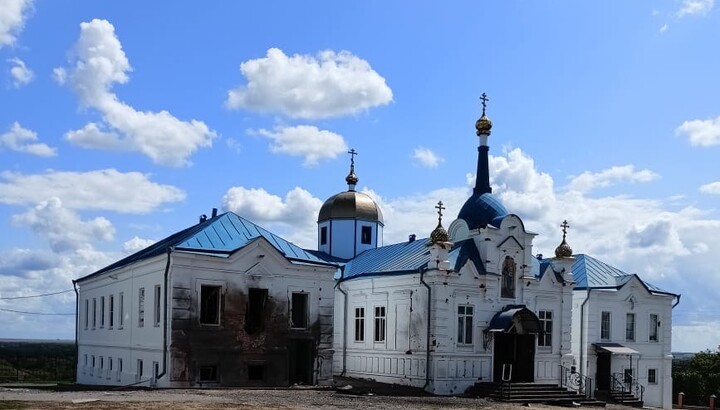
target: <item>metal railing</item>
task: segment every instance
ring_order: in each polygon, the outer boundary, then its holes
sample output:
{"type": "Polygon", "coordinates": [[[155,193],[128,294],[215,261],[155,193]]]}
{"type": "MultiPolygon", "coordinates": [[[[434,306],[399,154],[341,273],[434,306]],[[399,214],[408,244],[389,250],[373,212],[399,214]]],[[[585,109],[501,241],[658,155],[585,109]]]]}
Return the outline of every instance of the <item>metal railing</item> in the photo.
{"type": "Polygon", "coordinates": [[[560,365],[560,383],[561,387],[572,390],[590,400],[593,396],[592,379],[578,372],[573,369],[560,365]]]}
{"type": "Polygon", "coordinates": [[[625,402],[625,393],[632,395],[637,400],[644,401],[644,393],[645,387],[636,379],[631,376],[633,375],[627,374],[616,373],[611,375],[610,391],[616,393],[621,393],[620,402],[625,402]]]}

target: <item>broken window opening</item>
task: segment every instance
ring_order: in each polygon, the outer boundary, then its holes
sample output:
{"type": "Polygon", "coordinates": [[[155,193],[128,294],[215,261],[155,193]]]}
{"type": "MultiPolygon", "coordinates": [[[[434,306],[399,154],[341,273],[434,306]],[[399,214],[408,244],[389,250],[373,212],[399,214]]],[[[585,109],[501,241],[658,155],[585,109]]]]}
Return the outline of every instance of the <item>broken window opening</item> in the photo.
{"type": "Polygon", "coordinates": [[[264,364],[250,364],[247,366],[248,374],[248,380],[253,380],[260,381],[264,380],[264,372],[265,368],[264,364]]]}
{"type": "Polygon", "coordinates": [[[203,325],[220,325],[220,313],[221,291],[221,286],[216,286],[202,285],[200,293],[200,323],[203,325]]]}
{"type": "Polygon", "coordinates": [[[217,382],[218,378],[217,365],[206,365],[204,366],[200,366],[199,371],[199,380],[202,382],[217,382]]]}
{"type": "Polygon", "coordinates": [[[291,328],[297,328],[304,329],[308,327],[308,293],[292,293],[291,302],[291,328]]]}
{"type": "Polygon", "coordinates": [[[264,330],[264,322],[265,307],[268,296],[268,289],[258,288],[249,288],[248,295],[248,302],[246,310],[245,329],[248,334],[253,334],[258,332],[264,330]]]}

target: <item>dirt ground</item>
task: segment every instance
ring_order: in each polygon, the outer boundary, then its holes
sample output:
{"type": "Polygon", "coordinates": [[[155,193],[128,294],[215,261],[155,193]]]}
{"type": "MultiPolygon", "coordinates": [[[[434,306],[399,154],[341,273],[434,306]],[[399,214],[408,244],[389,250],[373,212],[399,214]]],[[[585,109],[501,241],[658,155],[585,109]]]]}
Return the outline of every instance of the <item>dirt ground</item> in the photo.
{"type": "MultiPolygon", "coordinates": [[[[183,389],[162,390],[100,391],[57,391],[42,389],[0,387],[0,410],[11,409],[71,409],[75,410],[94,409],[125,409],[156,410],[168,408],[175,410],[218,409],[380,409],[410,409],[414,410],[444,408],[451,409],[476,409],[480,408],[506,410],[553,409],[557,407],[536,404],[526,405],[518,405],[471,398],[427,396],[422,397],[400,396],[388,396],[369,393],[359,394],[348,394],[333,389],[297,388],[264,390],[248,389],[219,389],[215,390],[183,389]]],[[[608,405],[607,410],[629,409],[623,406],[608,405]]]]}

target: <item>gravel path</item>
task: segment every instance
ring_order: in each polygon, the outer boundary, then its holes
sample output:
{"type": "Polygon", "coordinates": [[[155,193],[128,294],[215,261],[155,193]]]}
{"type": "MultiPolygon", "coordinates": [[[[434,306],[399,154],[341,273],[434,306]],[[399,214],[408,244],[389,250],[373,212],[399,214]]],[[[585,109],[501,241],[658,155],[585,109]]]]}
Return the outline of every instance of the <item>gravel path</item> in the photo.
{"type": "MultiPolygon", "coordinates": [[[[452,409],[475,409],[482,408],[504,410],[516,410],[532,408],[541,409],[556,409],[557,407],[533,404],[529,406],[517,405],[470,398],[429,396],[425,397],[393,397],[377,395],[355,395],[339,393],[331,389],[296,388],[271,390],[233,389],[202,390],[194,389],[111,391],[55,391],[21,388],[8,388],[0,387],[0,410],[11,409],[127,409],[156,410],[170,408],[174,410],[199,409],[359,409],[367,410],[376,409],[410,409],[415,410],[445,408],[452,409]]],[[[608,405],[607,409],[612,410],[628,409],[623,406],[608,405]]]]}

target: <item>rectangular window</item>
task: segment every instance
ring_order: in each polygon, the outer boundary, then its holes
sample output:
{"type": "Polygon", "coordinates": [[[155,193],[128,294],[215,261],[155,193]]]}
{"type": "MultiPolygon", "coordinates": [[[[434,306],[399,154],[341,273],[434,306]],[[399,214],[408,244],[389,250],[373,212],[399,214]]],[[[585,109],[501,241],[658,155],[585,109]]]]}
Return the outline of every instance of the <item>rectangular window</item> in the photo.
{"type": "Polygon", "coordinates": [[[96,326],[97,322],[97,302],[96,298],[93,298],[92,309],[93,310],[92,315],[92,326],[93,330],[96,326]]]}
{"type": "Polygon", "coordinates": [[[159,368],[159,362],[155,361],[153,363],[153,377],[156,381],[157,380],[159,373],[160,375],[159,368]]]}
{"type": "Polygon", "coordinates": [[[601,311],[601,340],[610,340],[611,336],[611,331],[610,333],[611,325],[611,312],[605,311],[601,311]]]}
{"type": "Polygon", "coordinates": [[[248,303],[246,311],[246,320],[245,329],[248,334],[252,334],[264,330],[265,318],[265,307],[268,296],[268,290],[261,288],[250,288],[248,294],[248,303]]]}
{"type": "Polygon", "coordinates": [[[362,226],[361,229],[361,243],[364,244],[371,244],[372,242],[372,227],[370,226],[362,226]]]}
{"type": "Polygon", "coordinates": [[[160,326],[161,316],[161,289],[160,285],[156,285],[154,289],[154,326],[160,326]]]}
{"type": "Polygon", "coordinates": [[[137,378],[139,381],[142,377],[144,372],[143,365],[143,361],[142,359],[138,359],[137,362],[137,378]]]}
{"type": "Polygon", "coordinates": [[[105,324],[105,298],[103,295],[100,299],[100,327],[103,328],[105,324]]]}
{"type": "Polygon", "coordinates": [[[86,371],[88,366],[88,355],[86,354],[84,354],[84,361],[83,370],[83,374],[87,372],[86,371]]]}
{"type": "Polygon", "coordinates": [[[540,310],[538,316],[540,323],[542,332],[538,336],[538,346],[547,347],[552,347],[553,320],[552,311],[548,311],[540,310]]]}
{"type": "Polygon", "coordinates": [[[99,370],[97,376],[100,378],[102,378],[104,367],[104,358],[105,357],[101,356],[99,358],[99,370]]]}
{"type": "Polygon", "coordinates": [[[221,286],[216,286],[202,285],[200,291],[200,323],[204,325],[220,325],[220,312],[221,290],[221,286]]]}
{"type": "Polygon", "coordinates": [[[92,368],[94,369],[96,365],[96,359],[94,355],[91,356],[91,360],[92,368]]]}
{"type": "Polygon", "coordinates": [[[218,374],[216,364],[211,366],[200,366],[199,371],[199,378],[201,382],[214,382],[218,381],[217,374],[218,374]]]}
{"type": "Polygon", "coordinates": [[[473,343],[473,306],[458,306],[458,344],[466,344],[468,345],[473,343]]]}
{"type": "Polygon", "coordinates": [[[145,303],[145,291],[144,287],[139,289],[138,298],[138,327],[144,327],[144,323],[145,303]]]}
{"type": "Polygon", "coordinates": [[[123,362],[122,358],[118,358],[117,375],[117,381],[120,381],[122,376],[123,366],[123,362]]]}
{"type": "Polygon", "coordinates": [[[124,293],[120,291],[119,298],[119,321],[118,319],[119,324],[119,328],[122,328],[124,324],[124,293]]]}
{"type": "Polygon", "coordinates": [[[648,384],[657,384],[657,369],[653,368],[649,368],[648,371],[648,384]]]}
{"type": "Polygon", "coordinates": [[[89,306],[89,299],[86,299],[85,302],[85,322],[84,326],[86,330],[89,326],[89,319],[90,315],[89,306]]]}
{"type": "Polygon", "coordinates": [[[374,331],[374,342],[385,342],[386,326],[386,308],[383,306],[377,306],[373,309],[375,310],[374,322],[375,326],[374,331]]]}
{"type": "Polygon", "coordinates": [[[361,307],[355,309],[355,342],[364,342],[365,318],[365,309],[361,307]]]}
{"type": "Polygon", "coordinates": [[[308,327],[308,293],[292,293],[291,298],[291,328],[300,328],[304,329],[308,327]]]}
{"type": "Polygon", "coordinates": [[[112,329],[114,325],[114,295],[110,295],[109,298],[109,328],[112,329]]]}
{"type": "Polygon", "coordinates": [[[320,244],[323,245],[327,244],[327,227],[322,227],[320,233],[320,244]]]}
{"type": "Polygon", "coordinates": [[[635,314],[633,313],[627,313],[626,316],[626,341],[635,341],[635,314]]]}
{"type": "Polygon", "coordinates": [[[656,314],[650,314],[649,321],[649,341],[653,341],[657,342],[658,341],[659,331],[658,333],[659,324],[658,315],[656,314]]]}
{"type": "Polygon", "coordinates": [[[108,357],[108,367],[107,378],[109,379],[113,370],[113,359],[112,357],[108,357]]]}

